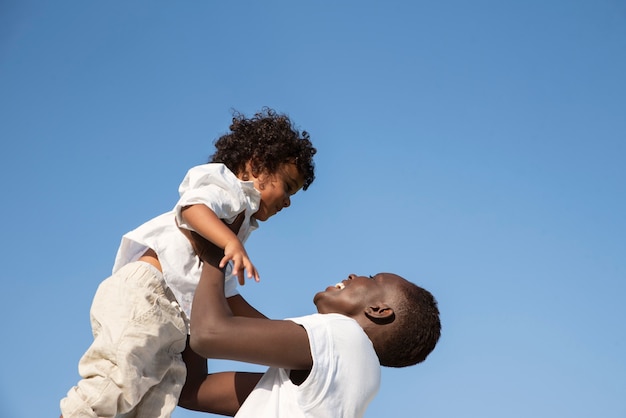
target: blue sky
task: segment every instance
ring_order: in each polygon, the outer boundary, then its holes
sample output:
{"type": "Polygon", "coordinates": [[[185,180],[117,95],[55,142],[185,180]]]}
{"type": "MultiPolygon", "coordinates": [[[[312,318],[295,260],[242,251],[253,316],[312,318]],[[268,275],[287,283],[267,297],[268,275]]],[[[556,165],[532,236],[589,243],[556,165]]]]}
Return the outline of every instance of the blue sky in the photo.
{"type": "MultiPolygon", "coordinates": [[[[58,401],[77,380],[77,361],[90,343],[89,306],[98,283],[108,276],[122,234],[172,207],[186,169],[209,158],[213,139],[227,130],[233,108],[249,115],[265,105],[289,114],[300,128],[308,131],[317,149],[317,181],[294,198],[291,208],[265,223],[248,241],[248,251],[263,277],[261,284],[248,283],[240,292],[263,312],[277,318],[312,313],[312,294],[352,273],[396,272],[432,291],[439,301],[444,329],[439,345],[425,363],[411,368],[383,371],[383,386],[366,417],[587,417],[620,418],[626,417],[626,261],[626,3],[620,0],[572,1],[387,1],[301,2],[29,1],[5,0],[0,3],[0,186],[3,191],[1,261],[3,337],[0,377],[0,417],[58,416],[58,401]]],[[[209,368],[259,370],[256,366],[211,361],[209,368]]],[[[209,416],[177,409],[174,418],[209,416]]]]}

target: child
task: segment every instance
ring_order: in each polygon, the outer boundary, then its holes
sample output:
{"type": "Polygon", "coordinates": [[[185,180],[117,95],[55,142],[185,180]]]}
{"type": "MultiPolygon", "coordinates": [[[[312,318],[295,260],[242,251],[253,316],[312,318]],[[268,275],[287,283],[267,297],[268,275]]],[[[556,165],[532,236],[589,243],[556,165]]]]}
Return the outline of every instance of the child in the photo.
{"type": "Polygon", "coordinates": [[[201,263],[188,237],[191,230],[224,250],[221,267],[232,261],[232,275],[225,282],[225,294],[229,301],[245,309],[253,310],[237,292],[234,276],[243,284],[244,270],[258,281],[259,275],[242,245],[252,231],[257,228],[257,221],[264,221],[290,205],[290,197],[301,189],[306,190],[314,179],[313,148],[307,132],[295,129],[286,115],[265,108],[251,118],[235,113],[230,131],[215,142],[216,151],[210,163],[190,169],[179,188],[180,198],[174,209],[153,219],[124,235],[114,264],[112,276],[102,282],[97,291],[90,311],[94,341],[80,361],[78,370],[83,379],[61,401],[62,417],[111,417],[121,415],[125,417],[169,417],[176,405],[187,372],[180,356],[186,345],[194,291],[200,277],[201,263]],[[236,235],[227,226],[242,212],[244,220],[236,235]]]}

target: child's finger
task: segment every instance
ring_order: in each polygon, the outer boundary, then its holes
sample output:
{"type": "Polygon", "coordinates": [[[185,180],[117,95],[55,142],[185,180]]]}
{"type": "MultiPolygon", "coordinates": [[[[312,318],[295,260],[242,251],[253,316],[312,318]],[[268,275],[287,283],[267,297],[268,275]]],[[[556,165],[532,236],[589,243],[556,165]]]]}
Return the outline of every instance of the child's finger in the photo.
{"type": "Polygon", "coordinates": [[[231,258],[230,256],[225,255],[221,260],[219,264],[219,267],[220,269],[225,267],[228,262],[231,258]]]}
{"type": "Polygon", "coordinates": [[[245,285],[244,271],[244,267],[242,265],[241,267],[241,262],[237,258],[233,258],[233,267],[232,274],[237,276],[238,280],[238,282],[241,286],[245,285]]]}
{"type": "Polygon", "coordinates": [[[252,263],[249,259],[245,259],[247,260],[244,260],[244,264],[247,271],[247,276],[249,279],[254,278],[255,282],[259,282],[259,276],[255,266],[252,263]]]}

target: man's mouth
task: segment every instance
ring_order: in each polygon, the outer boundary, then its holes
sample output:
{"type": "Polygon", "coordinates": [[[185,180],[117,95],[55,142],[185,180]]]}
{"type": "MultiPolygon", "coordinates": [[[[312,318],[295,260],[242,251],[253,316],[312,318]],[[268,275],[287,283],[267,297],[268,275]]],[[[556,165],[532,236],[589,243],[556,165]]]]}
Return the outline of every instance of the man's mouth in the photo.
{"type": "Polygon", "coordinates": [[[345,284],[342,282],[338,282],[340,283],[337,283],[334,287],[340,290],[344,289],[345,288],[345,284]]]}

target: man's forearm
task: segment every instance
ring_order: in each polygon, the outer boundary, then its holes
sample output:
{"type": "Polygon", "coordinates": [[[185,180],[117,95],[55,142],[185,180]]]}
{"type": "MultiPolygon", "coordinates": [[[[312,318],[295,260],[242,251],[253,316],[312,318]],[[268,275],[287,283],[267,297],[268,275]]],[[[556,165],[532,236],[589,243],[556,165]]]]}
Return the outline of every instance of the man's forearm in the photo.
{"type": "Polygon", "coordinates": [[[204,357],[211,357],[209,349],[211,339],[218,331],[225,321],[234,316],[224,295],[224,272],[212,263],[204,261],[201,276],[195,292],[191,317],[191,334],[190,344],[193,350],[204,357]]]}
{"type": "Polygon", "coordinates": [[[258,382],[263,374],[257,373],[249,373],[233,372],[208,374],[206,359],[193,352],[188,345],[182,355],[187,368],[187,374],[186,381],[179,398],[179,406],[187,409],[229,416],[234,416],[241,405],[258,382]]]}
{"type": "Polygon", "coordinates": [[[251,318],[268,318],[252,306],[239,294],[227,298],[227,301],[232,312],[234,316],[239,316],[251,318]]]}

